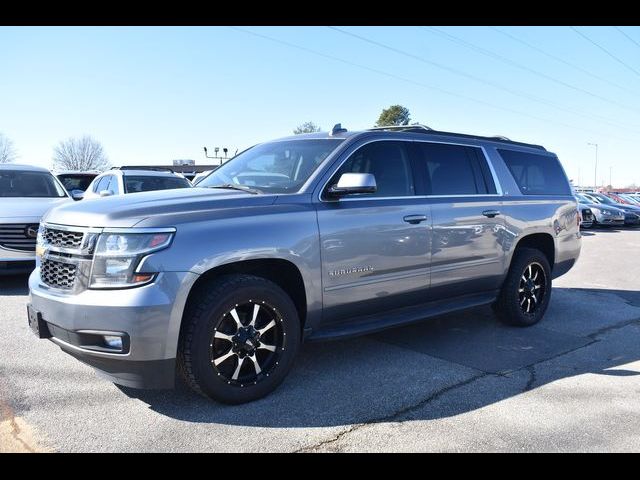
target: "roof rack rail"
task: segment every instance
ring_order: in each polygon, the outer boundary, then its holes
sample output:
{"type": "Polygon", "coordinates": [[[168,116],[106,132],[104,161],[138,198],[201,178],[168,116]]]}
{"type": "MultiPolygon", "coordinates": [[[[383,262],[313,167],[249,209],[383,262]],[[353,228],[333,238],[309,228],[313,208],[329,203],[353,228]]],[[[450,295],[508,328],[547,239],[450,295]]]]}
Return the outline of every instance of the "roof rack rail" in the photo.
{"type": "Polygon", "coordinates": [[[387,130],[410,131],[433,131],[433,129],[425,125],[416,123],[411,125],[393,125],[377,127],[373,127],[367,130],[387,130]]]}
{"type": "Polygon", "coordinates": [[[117,167],[111,167],[111,170],[139,170],[160,171],[160,172],[164,171],[172,173],[176,173],[174,170],[168,167],[146,166],[123,166],[117,167]]]}
{"type": "Polygon", "coordinates": [[[545,147],[539,145],[515,141],[503,136],[486,136],[440,131],[432,129],[424,125],[418,124],[412,125],[389,126],[383,127],[375,127],[365,130],[368,131],[385,131],[383,130],[399,131],[407,133],[419,133],[433,135],[439,135],[478,140],[485,140],[503,142],[514,145],[527,147],[545,151],[547,151],[545,147]]]}

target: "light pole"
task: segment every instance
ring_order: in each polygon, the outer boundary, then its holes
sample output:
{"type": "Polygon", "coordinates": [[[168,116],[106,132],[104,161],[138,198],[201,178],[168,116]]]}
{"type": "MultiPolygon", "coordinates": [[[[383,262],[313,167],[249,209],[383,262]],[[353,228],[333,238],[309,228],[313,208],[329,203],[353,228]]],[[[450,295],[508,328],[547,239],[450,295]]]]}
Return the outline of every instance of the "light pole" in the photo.
{"type": "Polygon", "coordinates": [[[598,187],[597,186],[597,172],[598,152],[598,144],[596,143],[588,143],[588,145],[595,146],[595,159],[594,178],[594,188],[598,187]]]}
{"type": "Polygon", "coordinates": [[[609,184],[613,191],[612,178],[612,166],[610,166],[610,180],[609,184]]]}

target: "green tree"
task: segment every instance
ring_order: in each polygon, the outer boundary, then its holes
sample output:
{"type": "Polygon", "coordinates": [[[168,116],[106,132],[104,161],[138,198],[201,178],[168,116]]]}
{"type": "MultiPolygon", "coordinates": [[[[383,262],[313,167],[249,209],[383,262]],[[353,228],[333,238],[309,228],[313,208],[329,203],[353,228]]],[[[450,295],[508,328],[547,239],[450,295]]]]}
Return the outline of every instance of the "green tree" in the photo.
{"type": "Polygon", "coordinates": [[[313,122],[312,121],[308,121],[303,123],[294,129],[293,132],[295,135],[307,133],[312,133],[319,132],[321,131],[321,127],[320,127],[313,122]]]}
{"type": "Polygon", "coordinates": [[[376,123],[377,127],[391,126],[402,125],[408,125],[410,120],[410,114],[409,110],[405,107],[400,105],[393,105],[388,108],[383,109],[376,123]]]}

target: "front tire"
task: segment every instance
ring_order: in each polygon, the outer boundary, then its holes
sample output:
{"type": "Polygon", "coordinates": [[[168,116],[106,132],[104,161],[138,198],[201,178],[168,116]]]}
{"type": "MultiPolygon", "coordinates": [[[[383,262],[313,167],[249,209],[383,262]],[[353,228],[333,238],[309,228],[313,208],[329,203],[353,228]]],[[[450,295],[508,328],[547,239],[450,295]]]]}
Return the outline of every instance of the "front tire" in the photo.
{"type": "Polygon", "coordinates": [[[519,248],[514,254],[508,274],[494,308],[499,319],[506,324],[523,327],[533,325],[540,321],[546,312],[550,299],[552,286],[551,271],[548,260],[544,254],[537,249],[529,248],[519,248]]]}
{"type": "Polygon", "coordinates": [[[265,396],[277,388],[290,370],[299,347],[301,327],[297,310],[291,298],[276,284],[266,279],[250,275],[227,275],[219,278],[201,287],[192,299],[185,315],[178,357],[179,370],[188,385],[197,392],[220,402],[234,404],[249,402],[265,396]]]}

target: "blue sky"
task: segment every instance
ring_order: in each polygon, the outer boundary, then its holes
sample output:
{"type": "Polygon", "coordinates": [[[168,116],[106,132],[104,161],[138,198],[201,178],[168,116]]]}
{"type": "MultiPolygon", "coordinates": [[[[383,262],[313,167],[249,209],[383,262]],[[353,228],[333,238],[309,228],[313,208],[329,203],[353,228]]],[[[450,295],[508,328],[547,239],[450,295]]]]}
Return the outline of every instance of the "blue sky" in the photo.
{"type": "Polygon", "coordinates": [[[516,140],[540,143],[558,154],[570,178],[593,184],[595,151],[587,142],[599,144],[598,181],[608,183],[610,166],[614,185],[640,184],[640,154],[634,140],[640,139],[640,28],[636,27],[446,27],[317,27],[0,27],[0,131],[12,139],[20,155],[19,162],[50,166],[53,147],[62,139],[87,133],[100,140],[113,164],[170,164],[174,158],[191,158],[205,164],[202,147],[227,146],[231,152],[268,139],[288,135],[298,124],[311,119],[326,130],[339,121],[350,130],[371,127],[384,107],[397,103],[410,108],[412,119],[440,130],[491,135],[500,134],[516,140]]]}

